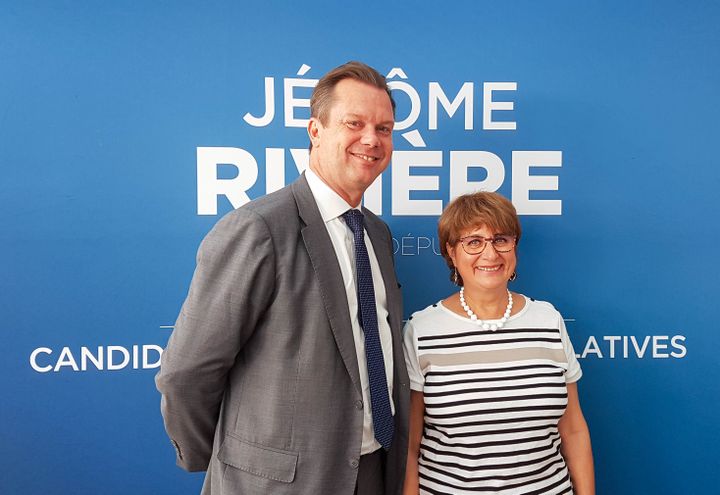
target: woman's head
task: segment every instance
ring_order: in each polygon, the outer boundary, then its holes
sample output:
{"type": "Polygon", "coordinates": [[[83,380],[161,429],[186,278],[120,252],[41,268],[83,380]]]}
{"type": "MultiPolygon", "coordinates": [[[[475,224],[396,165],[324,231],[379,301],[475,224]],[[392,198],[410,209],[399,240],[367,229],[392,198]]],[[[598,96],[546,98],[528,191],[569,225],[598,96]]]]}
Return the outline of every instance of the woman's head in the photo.
{"type": "MultiPolygon", "coordinates": [[[[458,268],[457,283],[463,286],[462,271],[467,275],[472,272],[461,270],[459,256],[471,266],[482,254],[469,255],[463,250],[461,238],[470,234],[476,234],[486,238],[498,235],[506,235],[514,238],[514,246],[519,242],[521,235],[521,228],[515,208],[509,200],[499,194],[491,192],[477,192],[459,196],[447,205],[438,222],[439,243],[441,248],[441,253],[451,271],[451,279],[454,279],[456,266],[458,268]]],[[[507,259],[506,268],[513,268],[507,273],[508,278],[515,268],[515,255],[514,248],[509,253],[497,252],[494,246],[489,247],[484,242],[484,250],[485,256],[493,256],[497,254],[500,260],[507,259]]],[[[495,265],[489,262],[488,267],[495,265]]],[[[482,269],[482,263],[477,267],[482,269]]]]}

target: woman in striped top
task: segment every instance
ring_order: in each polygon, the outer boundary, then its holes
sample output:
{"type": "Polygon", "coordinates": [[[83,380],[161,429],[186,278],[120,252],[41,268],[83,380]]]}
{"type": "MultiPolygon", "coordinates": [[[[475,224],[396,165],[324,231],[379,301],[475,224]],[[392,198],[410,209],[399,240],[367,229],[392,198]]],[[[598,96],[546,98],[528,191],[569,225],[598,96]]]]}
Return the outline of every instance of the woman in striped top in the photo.
{"type": "Polygon", "coordinates": [[[442,253],[451,271],[451,279],[462,288],[459,292],[411,316],[405,329],[404,342],[411,385],[410,441],[404,495],[432,494],[563,494],[594,495],[594,474],[589,432],[579,404],[576,382],[582,374],[561,316],[551,304],[533,300],[508,290],[508,281],[515,278],[516,258],[515,247],[521,236],[519,220],[511,202],[496,193],[480,192],[459,197],[448,205],[439,221],[439,236],[442,253]]]}

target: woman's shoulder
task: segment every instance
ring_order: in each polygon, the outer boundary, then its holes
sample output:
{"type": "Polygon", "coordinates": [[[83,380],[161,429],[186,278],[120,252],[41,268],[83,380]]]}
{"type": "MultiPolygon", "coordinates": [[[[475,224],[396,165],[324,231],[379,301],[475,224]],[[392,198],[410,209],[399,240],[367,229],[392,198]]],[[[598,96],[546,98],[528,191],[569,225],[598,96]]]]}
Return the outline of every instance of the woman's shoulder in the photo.
{"type": "Polygon", "coordinates": [[[420,310],[413,312],[408,319],[408,323],[417,324],[422,324],[430,321],[434,321],[444,316],[445,312],[442,306],[442,301],[438,301],[420,310]]]}
{"type": "Polygon", "coordinates": [[[553,319],[562,318],[560,313],[553,304],[547,301],[534,299],[528,296],[520,294],[525,298],[526,304],[526,308],[524,312],[528,317],[537,318],[548,318],[553,319]]]}

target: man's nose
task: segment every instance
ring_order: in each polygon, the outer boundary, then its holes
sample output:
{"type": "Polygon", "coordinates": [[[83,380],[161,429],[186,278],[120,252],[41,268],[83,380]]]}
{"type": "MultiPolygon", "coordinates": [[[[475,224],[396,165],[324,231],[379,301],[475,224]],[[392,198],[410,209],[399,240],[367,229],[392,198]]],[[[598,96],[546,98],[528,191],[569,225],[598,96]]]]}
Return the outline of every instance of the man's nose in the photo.
{"type": "Polygon", "coordinates": [[[380,141],[379,136],[377,130],[369,126],[364,130],[361,140],[361,143],[368,146],[375,147],[379,146],[380,141]]]}

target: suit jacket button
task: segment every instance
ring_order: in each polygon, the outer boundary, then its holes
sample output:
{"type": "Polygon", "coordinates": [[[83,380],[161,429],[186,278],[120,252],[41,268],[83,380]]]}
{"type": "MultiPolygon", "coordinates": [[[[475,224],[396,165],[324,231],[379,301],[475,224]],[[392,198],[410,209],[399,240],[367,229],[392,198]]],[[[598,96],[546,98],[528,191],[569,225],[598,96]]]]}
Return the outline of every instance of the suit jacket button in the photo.
{"type": "Polygon", "coordinates": [[[355,403],[355,405],[356,409],[361,410],[363,409],[363,404],[362,400],[357,400],[355,403]]]}
{"type": "Polygon", "coordinates": [[[350,460],[350,465],[353,469],[357,469],[359,466],[359,460],[355,458],[351,459],[350,460]]]}

